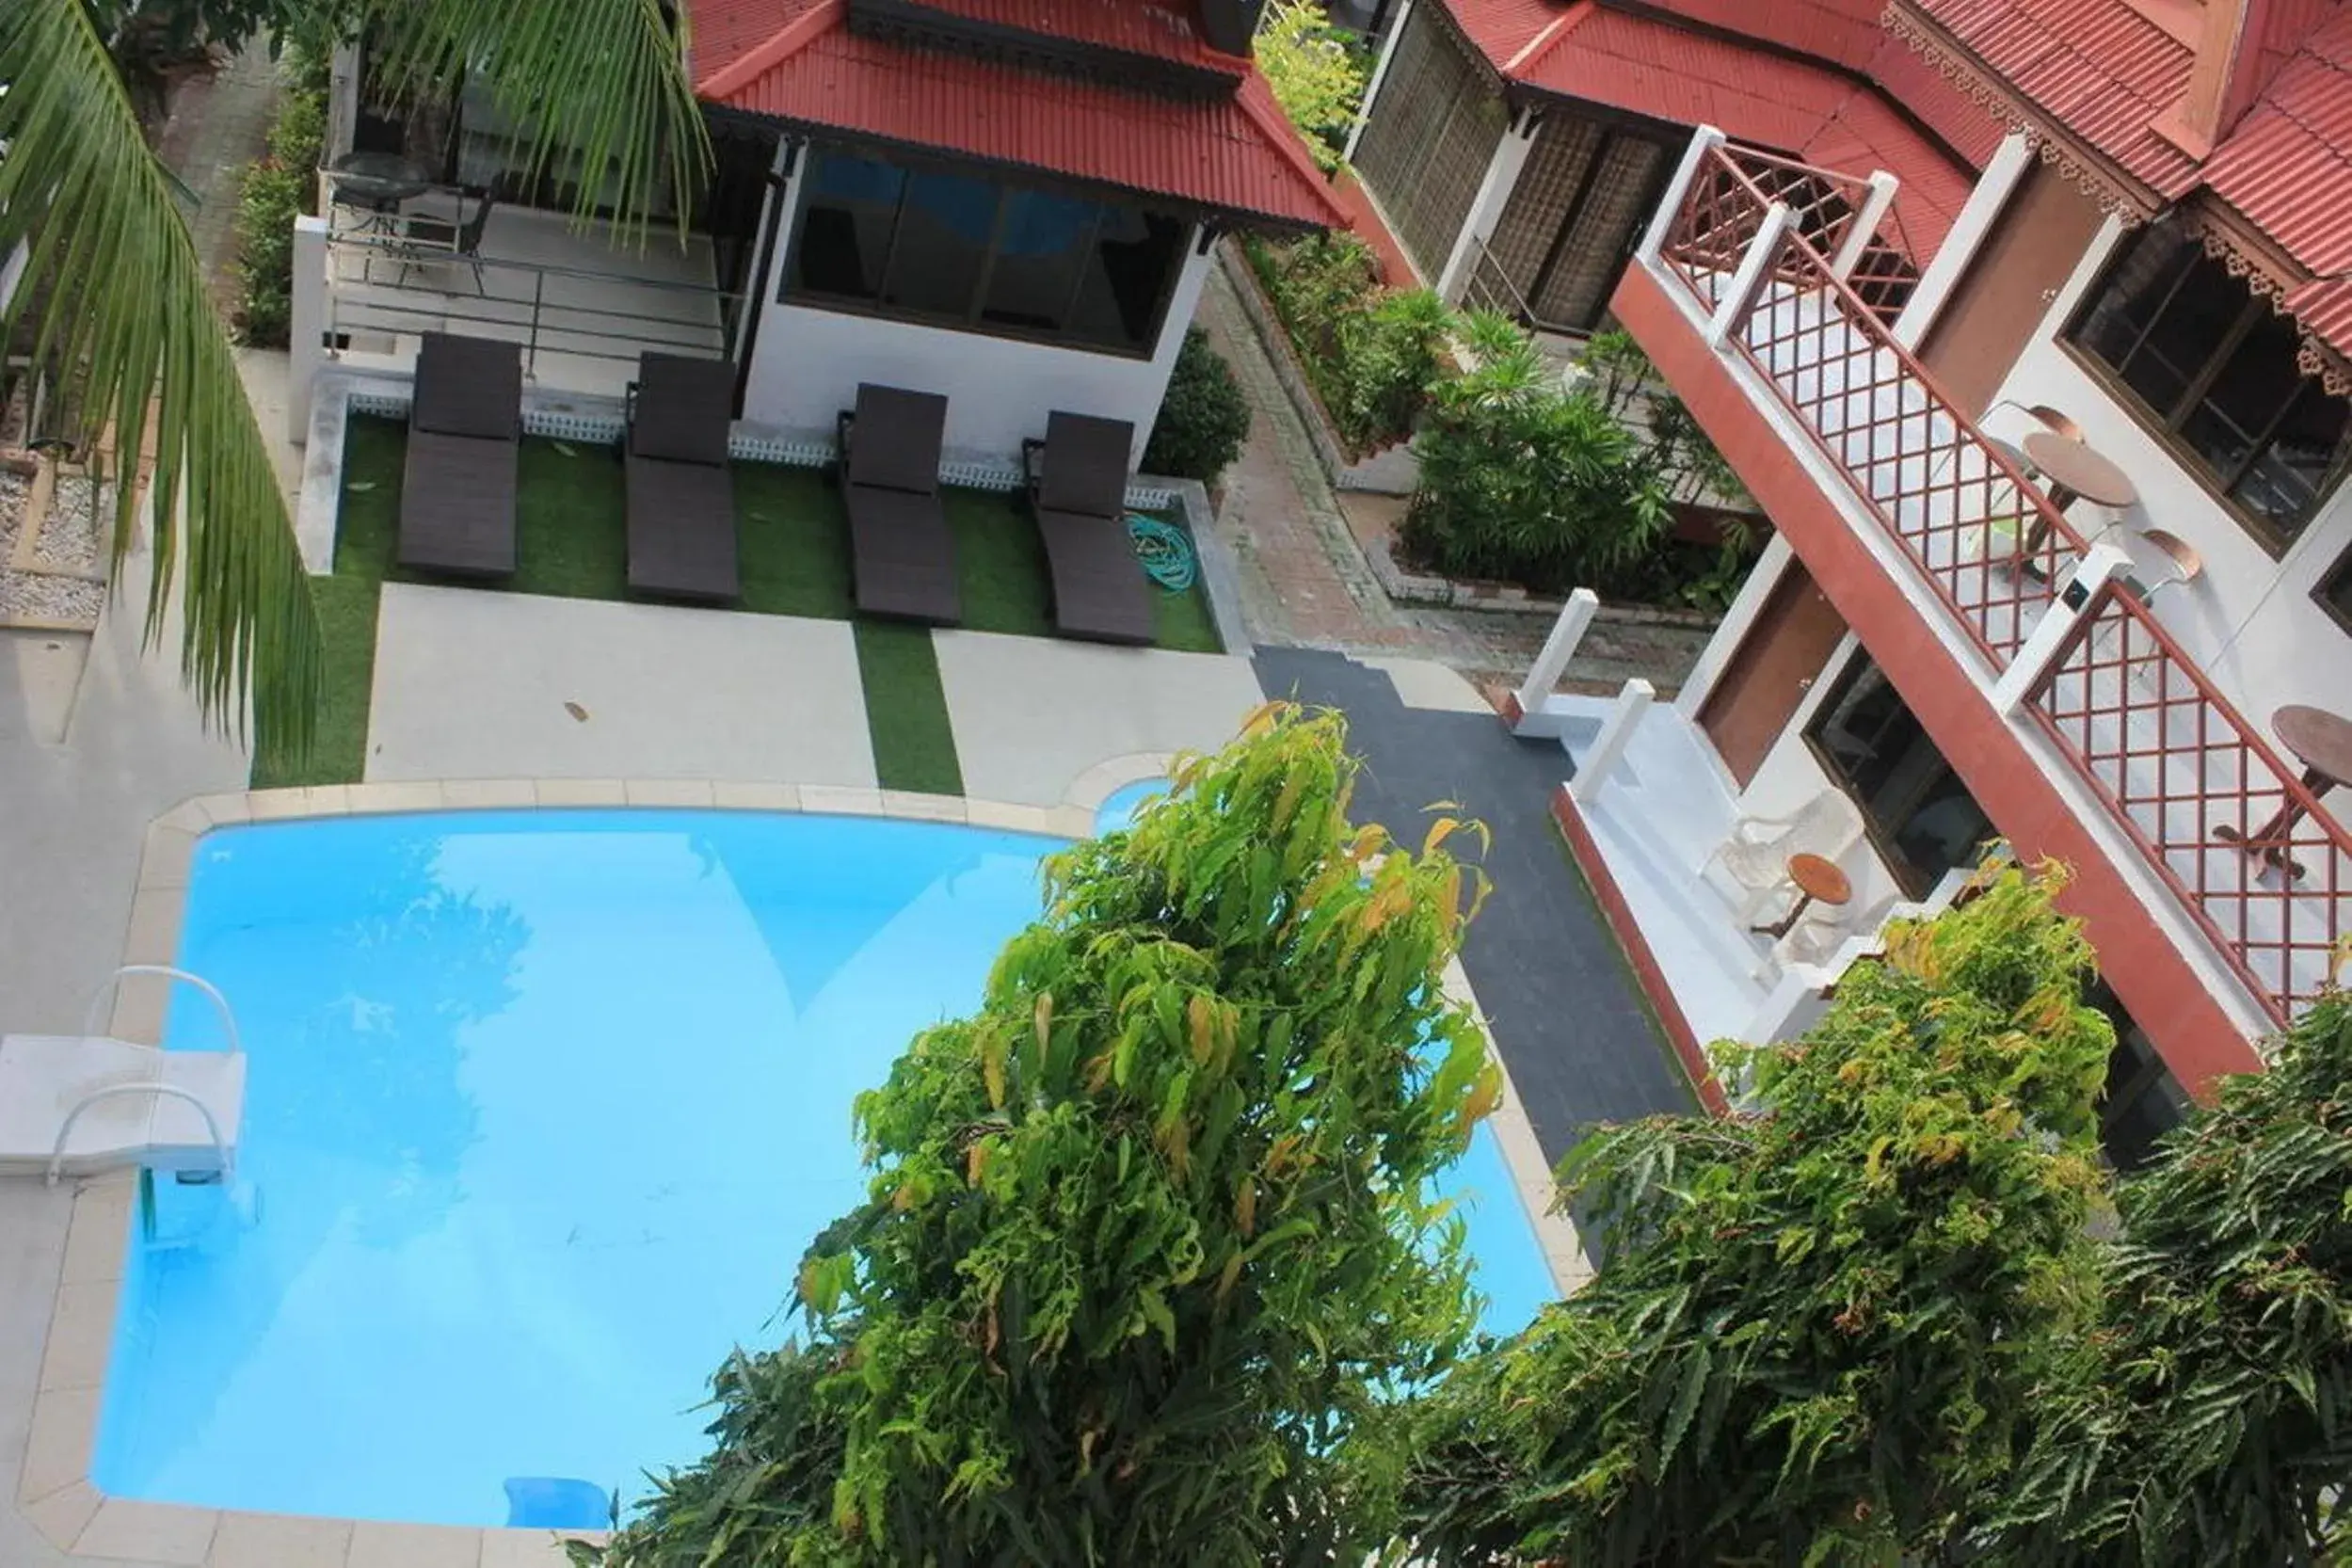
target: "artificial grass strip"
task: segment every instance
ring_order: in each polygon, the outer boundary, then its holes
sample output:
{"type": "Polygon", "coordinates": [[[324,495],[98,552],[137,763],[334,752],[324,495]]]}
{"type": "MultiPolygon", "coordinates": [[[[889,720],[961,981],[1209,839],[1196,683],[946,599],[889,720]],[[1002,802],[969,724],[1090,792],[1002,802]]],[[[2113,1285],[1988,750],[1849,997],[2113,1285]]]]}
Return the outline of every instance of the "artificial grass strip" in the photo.
{"type": "Polygon", "coordinates": [[[830,619],[849,619],[854,607],[847,518],[839,492],[821,472],[769,464],[737,463],[732,466],[737,518],[741,608],[754,612],[830,619]]]}
{"type": "Polygon", "coordinates": [[[360,782],[364,774],[380,586],[376,579],[357,576],[321,576],[309,579],[319,625],[322,655],[321,700],[312,752],[301,764],[291,764],[256,755],[250,783],[258,789],[360,782]]]}
{"type": "Polygon", "coordinates": [[[910,625],[860,619],[853,627],[878,783],[884,789],[961,796],[964,790],[935,646],[928,629],[910,625]]]}
{"type": "MultiPolygon", "coordinates": [[[[947,515],[955,538],[964,627],[968,630],[1040,637],[1055,635],[1050,605],[1048,567],[1043,544],[1033,520],[1019,499],[967,490],[946,491],[947,515]]],[[[1212,653],[1224,651],[1205,589],[1198,581],[1179,595],[1153,585],[1155,641],[1162,648],[1212,653]]],[[[1181,514],[1158,514],[1182,527],[1181,514]]]]}

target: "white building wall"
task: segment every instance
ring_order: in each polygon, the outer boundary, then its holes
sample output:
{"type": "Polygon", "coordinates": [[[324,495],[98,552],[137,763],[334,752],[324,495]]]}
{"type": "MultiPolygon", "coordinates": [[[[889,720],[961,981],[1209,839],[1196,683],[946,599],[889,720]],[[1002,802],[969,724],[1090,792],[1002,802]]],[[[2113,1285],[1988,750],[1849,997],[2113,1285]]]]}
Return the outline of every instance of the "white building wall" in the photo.
{"type": "Polygon", "coordinates": [[[1988,430],[2014,440],[2039,426],[2010,403],[2056,407],[2080,423],[2089,444],[2131,475],[2141,501],[2120,513],[2079,502],[2069,515],[2087,536],[2114,520],[2131,529],[2159,528],[2176,535],[2201,552],[2205,569],[2200,582],[2163,589],[2152,603],[2154,616],[2248,719],[2266,731],[2270,712],[2285,703],[2305,702],[2340,712],[2352,708],[2352,638],[2309,597],[2313,587],[2352,543],[2352,484],[2341,485],[2283,556],[2276,559],[2189,471],[2059,343],[2058,333],[2124,233],[2120,222],[2109,219],[2004,382],[1985,421],[1988,430]]]}
{"type": "MultiPolygon", "coordinates": [[[[1196,230],[1188,237],[1186,259],[1168,306],[1159,344],[1150,359],[1111,355],[777,302],[786,263],[781,257],[768,279],[768,299],[758,325],[742,417],[746,423],[831,440],[838,412],[853,406],[859,382],[889,384],[944,394],[950,402],[944,444],[958,456],[1017,458],[1023,439],[1044,436],[1048,413],[1062,409],[1128,421],[1136,427],[1130,461],[1139,463],[1212,261],[1196,230]]],[[[803,157],[782,200],[795,202],[803,157]]],[[[789,246],[790,217],[778,244],[789,246]]]]}

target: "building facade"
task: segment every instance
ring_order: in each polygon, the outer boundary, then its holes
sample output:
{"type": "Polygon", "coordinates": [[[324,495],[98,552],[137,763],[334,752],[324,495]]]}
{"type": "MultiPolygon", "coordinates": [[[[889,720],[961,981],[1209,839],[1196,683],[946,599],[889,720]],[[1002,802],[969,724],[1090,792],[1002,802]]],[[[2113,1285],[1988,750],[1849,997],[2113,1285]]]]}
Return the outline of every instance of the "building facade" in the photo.
{"type": "Polygon", "coordinates": [[[2122,1032],[2109,1115],[2160,1124],[2164,1101],[2259,1064],[2256,1042],[2339,978],[2352,924],[2352,849],[2324,739],[2286,710],[2352,711],[2352,308],[2351,7],[2218,0],[2172,11],[2133,0],[2079,0],[2056,23],[2021,6],[1897,0],[1895,40],[2008,125],[1897,312],[1876,309],[1840,280],[1833,255],[1773,216],[1775,163],[1701,134],[1685,150],[1610,303],[1775,521],[1777,536],[1679,699],[1745,812],[1770,817],[1825,790],[1844,792],[1864,818],[1856,904],[1921,894],[1995,839],[2072,868],[2063,905],[2085,920],[2122,1032]]]}

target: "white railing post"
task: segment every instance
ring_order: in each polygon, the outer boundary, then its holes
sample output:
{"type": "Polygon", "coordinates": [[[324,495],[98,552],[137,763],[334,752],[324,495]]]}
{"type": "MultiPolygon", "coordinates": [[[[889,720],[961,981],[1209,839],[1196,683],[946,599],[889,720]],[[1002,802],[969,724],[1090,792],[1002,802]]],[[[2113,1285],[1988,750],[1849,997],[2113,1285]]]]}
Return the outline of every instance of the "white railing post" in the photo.
{"type": "Polygon", "coordinates": [[[1580,804],[1589,803],[1617,768],[1635,731],[1656,696],[1650,681],[1635,677],[1625,681],[1591,750],[1578,765],[1567,787],[1572,797],[1580,804]]]}
{"type": "Polygon", "coordinates": [[[1793,222],[1793,213],[1785,202],[1774,201],[1768,209],[1756,232],[1710,319],[1705,334],[1709,348],[1720,350],[1750,309],[1753,296],[1767,282],[1771,263],[1793,222]]]}
{"type": "Polygon", "coordinates": [[[2130,557],[2112,544],[2092,545],[2079,567],[2015,651],[2007,669],[1997,678],[1991,696],[1995,708],[2006,717],[2014,715],[2024,705],[2076,627],[2097,601],[2100,590],[2112,579],[2123,575],[2131,567],[2130,557]]]}
{"type": "Polygon", "coordinates": [[[1896,177],[1883,170],[1874,170],[1868,177],[1869,189],[1836,253],[1831,260],[1832,272],[1841,280],[1849,280],[1854,267],[1869,246],[1891,206],[1899,185],[1896,177]]]}
{"type": "Polygon", "coordinates": [[[1676,215],[1687,199],[1702,164],[1710,151],[1727,141],[1724,133],[1709,124],[1696,126],[1674,174],[1670,181],[1638,248],[1639,257],[1656,264],[1676,215]]]}
{"type": "Polygon", "coordinates": [[[325,337],[329,328],[328,308],[329,255],[328,247],[328,226],[325,217],[299,215],[295,220],[292,246],[292,295],[289,324],[288,439],[297,446],[306,444],[309,434],[312,382],[325,356],[325,337]]]}
{"type": "Polygon", "coordinates": [[[1554,625],[1516,695],[1522,716],[1519,727],[1525,728],[1528,716],[1540,713],[1594,618],[1600,602],[1592,590],[1581,587],[1573,590],[1563,604],[1554,625]]]}

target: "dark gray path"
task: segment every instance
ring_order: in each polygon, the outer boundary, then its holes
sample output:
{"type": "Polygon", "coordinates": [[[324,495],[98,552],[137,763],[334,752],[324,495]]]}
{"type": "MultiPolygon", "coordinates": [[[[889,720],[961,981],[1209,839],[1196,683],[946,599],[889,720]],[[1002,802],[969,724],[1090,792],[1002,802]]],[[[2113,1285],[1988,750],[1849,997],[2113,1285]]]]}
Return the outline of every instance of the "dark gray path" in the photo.
{"type": "MultiPolygon", "coordinates": [[[[1430,819],[1423,808],[1436,800],[1452,800],[1490,826],[1494,842],[1484,863],[1495,889],[1465,940],[1463,963],[1546,1157],[1556,1164],[1582,1128],[1595,1122],[1695,1110],[1695,1099],[1549,815],[1549,794],[1566,774],[1566,760],[1557,747],[1513,740],[1494,716],[1406,709],[1384,674],[1331,652],[1265,648],[1254,662],[1267,695],[1346,712],[1352,748],[1366,762],[1352,804],[1357,820],[1378,822],[1406,845],[1418,846],[1430,819]]],[[[1448,847],[1474,856],[1477,845],[1457,836],[1448,847]]]]}

